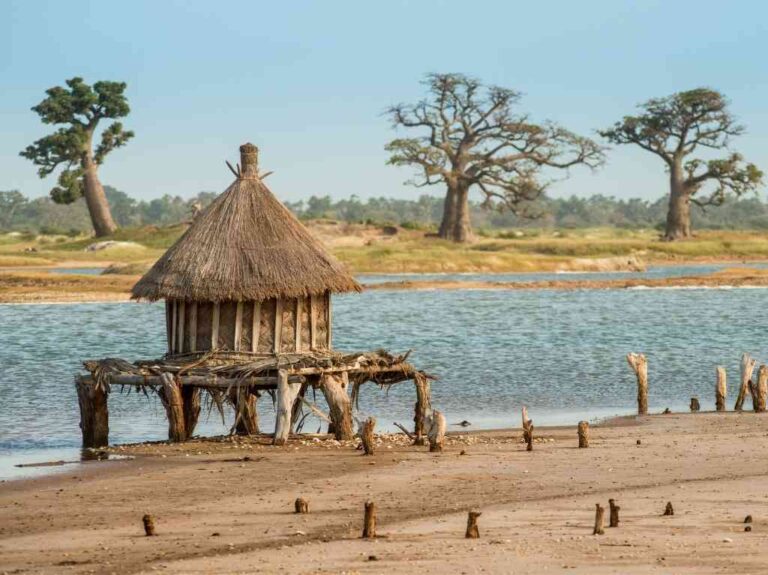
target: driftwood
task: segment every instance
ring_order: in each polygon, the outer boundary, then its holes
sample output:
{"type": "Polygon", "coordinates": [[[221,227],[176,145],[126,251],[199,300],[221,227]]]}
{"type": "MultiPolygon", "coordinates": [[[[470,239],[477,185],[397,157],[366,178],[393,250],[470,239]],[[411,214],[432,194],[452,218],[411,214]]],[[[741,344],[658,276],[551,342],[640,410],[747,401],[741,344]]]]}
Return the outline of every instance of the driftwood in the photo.
{"type": "Polygon", "coordinates": [[[522,412],[522,416],[523,438],[527,445],[526,450],[531,452],[533,449],[533,432],[534,428],[532,420],[528,418],[527,408],[523,405],[522,412]]]}
{"type": "Polygon", "coordinates": [[[154,536],[156,535],[155,531],[155,527],[154,520],[153,516],[149,514],[145,514],[142,519],[144,530],[146,536],[154,536]]]}
{"type": "Polygon", "coordinates": [[[476,539],[480,537],[479,530],[477,522],[482,513],[474,511],[469,511],[468,514],[467,525],[465,534],[465,538],[472,539],[476,539]]]}
{"type": "Polygon", "coordinates": [[[753,408],[755,412],[762,412],[766,411],[766,397],[768,394],[768,366],[761,364],[757,373],[757,383],[754,385],[750,379],[751,384],[750,389],[753,399],[753,408]]]}
{"type": "Polygon", "coordinates": [[[593,535],[603,535],[604,533],[603,523],[604,519],[604,513],[605,509],[598,503],[596,506],[595,522],[593,531],[593,535]]]}
{"type": "Polygon", "coordinates": [[[309,502],[302,498],[297,498],[294,503],[295,513],[300,514],[305,514],[309,513],[309,502]]]}
{"type": "Polygon", "coordinates": [[[666,516],[672,516],[674,515],[674,511],[673,506],[671,502],[667,502],[663,515],[666,516]]]}
{"type": "Polygon", "coordinates": [[[79,377],[75,379],[80,411],[80,426],[82,434],[82,446],[86,448],[93,448],[107,446],[109,441],[108,408],[107,400],[108,394],[106,387],[86,382],[85,378],[79,377]]]}
{"type": "Polygon", "coordinates": [[[716,411],[725,411],[726,407],[727,387],[727,380],[726,369],[719,365],[716,369],[717,377],[715,391],[716,407],[716,411]]]}
{"type": "Polygon", "coordinates": [[[430,452],[441,452],[443,449],[445,438],[446,424],[446,420],[442,412],[435,410],[431,410],[425,421],[426,430],[430,448],[430,452]]]}
{"type": "Polygon", "coordinates": [[[364,423],[360,434],[364,451],[364,455],[374,455],[375,448],[374,431],[376,421],[375,417],[369,417],[364,423]]]}
{"type": "Polygon", "coordinates": [[[181,386],[173,375],[166,372],[161,375],[162,387],[159,391],[160,398],[165,409],[168,421],[168,437],[170,442],[180,442],[184,441],[188,438],[185,425],[184,410],[184,406],[181,391],[181,386]]]}
{"type": "Polygon", "coordinates": [[[751,380],[752,374],[756,365],[756,360],[747,353],[743,353],[741,360],[740,371],[740,388],[734,408],[737,411],[741,411],[747,394],[749,391],[749,381],[751,380]]]}
{"type": "Polygon", "coordinates": [[[620,506],[615,504],[615,500],[611,498],[609,501],[610,514],[609,519],[609,526],[614,528],[619,526],[619,516],[620,506]]]}
{"type": "Polygon", "coordinates": [[[578,430],[579,448],[589,448],[589,425],[587,421],[580,421],[578,424],[578,430]]]}
{"type": "Polygon", "coordinates": [[[692,412],[696,412],[700,411],[700,403],[697,397],[692,397],[690,401],[690,411],[692,412]]]}
{"type": "Polygon", "coordinates": [[[284,370],[279,370],[278,375],[276,426],[273,442],[274,445],[284,445],[288,439],[291,427],[291,419],[293,404],[301,388],[301,383],[289,383],[288,373],[284,370]]]}
{"type": "Polygon", "coordinates": [[[403,425],[397,422],[392,423],[397,427],[406,435],[412,440],[415,440],[416,436],[405,428],[403,425]]]}
{"type": "Polygon", "coordinates": [[[644,354],[640,353],[629,353],[627,356],[627,361],[636,374],[638,391],[637,393],[638,411],[639,416],[648,414],[648,388],[647,365],[647,360],[644,354]]]}
{"type": "Polygon", "coordinates": [[[375,503],[371,501],[366,501],[364,508],[364,523],[362,535],[362,538],[376,538],[376,508],[375,503]]]}
{"type": "Polygon", "coordinates": [[[430,389],[430,381],[425,377],[417,375],[414,379],[417,397],[414,416],[414,445],[425,445],[426,419],[428,413],[431,408],[430,389]]]}
{"type": "Polygon", "coordinates": [[[345,371],[338,375],[330,374],[323,375],[321,379],[321,388],[329,408],[329,414],[332,421],[332,428],[334,436],[338,440],[348,440],[353,438],[352,415],[351,401],[348,392],[348,376],[345,371]]]}

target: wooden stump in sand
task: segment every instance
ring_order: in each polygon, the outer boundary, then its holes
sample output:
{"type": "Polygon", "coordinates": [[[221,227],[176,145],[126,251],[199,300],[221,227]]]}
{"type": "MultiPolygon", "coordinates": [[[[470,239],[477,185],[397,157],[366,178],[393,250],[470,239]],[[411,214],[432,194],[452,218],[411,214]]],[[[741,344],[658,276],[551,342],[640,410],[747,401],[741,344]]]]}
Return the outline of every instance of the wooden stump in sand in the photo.
{"type": "Polygon", "coordinates": [[[527,445],[526,450],[531,452],[533,449],[533,432],[534,428],[532,420],[528,418],[527,408],[524,406],[522,409],[522,416],[523,438],[527,445]]]}
{"type": "Polygon", "coordinates": [[[752,385],[750,389],[753,397],[753,408],[755,412],[762,412],[766,411],[766,397],[768,394],[768,366],[761,364],[758,370],[757,377],[757,383],[752,385]]]}
{"type": "Polygon", "coordinates": [[[664,513],[662,514],[665,516],[672,516],[674,515],[674,511],[673,506],[671,502],[667,502],[664,513]]]}
{"type": "Polygon", "coordinates": [[[647,360],[644,354],[640,353],[629,353],[627,356],[627,361],[636,374],[638,390],[637,396],[638,406],[638,415],[646,415],[648,412],[648,390],[647,367],[647,360]]]}
{"type": "Polygon", "coordinates": [[[430,384],[428,379],[420,374],[416,374],[414,378],[414,383],[416,390],[417,400],[415,405],[414,422],[414,435],[415,433],[414,445],[425,445],[426,419],[428,413],[431,408],[430,391],[430,384]]]}
{"type": "Polygon", "coordinates": [[[477,521],[479,517],[483,513],[474,511],[469,511],[468,514],[467,525],[465,534],[465,538],[471,538],[475,539],[480,537],[478,525],[477,521]]]}
{"type": "Polygon", "coordinates": [[[430,452],[442,452],[445,438],[446,420],[443,414],[437,410],[432,410],[426,419],[427,435],[429,442],[430,452]]]}
{"type": "Polygon", "coordinates": [[[375,417],[369,417],[364,423],[361,432],[361,438],[365,455],[374,455],[375,448],[374,437],[374,430],[376,422],[375,417]]]}
{"type": "Polygon", "coordinates": [[[609,517],[609,526],[613,528],[618,527],[619,523],[619,516],[620,506],[615,504],[615,500],[611,498],[609,501],[610,514],[609,517]]]}
{"type": "Polygon", "coordinates": [[[93,448],[107,446],[109,441],[108,408],[107,401],[108,391],[103,387],[88,383],[82,377],[76,377],[76,387],[80,410],[80,426],[82,434],[82,446],[86,448],[93,448]]]}
{"type": "Polygon", "coordinates": [[[589,448],[589,425],[587,421],[580,421],[578,424],[578,430],[579,448],[589,448]]]}
{"type": "Polygon", "coordinates": [[[697,397],[692,397],[690,401],[690,411],[693,412],[698,412],[700,409],[700,403],[697,397]]]}
{"type": "Polygon", "coordinates": [[[301,383],[289,383],[288,375],[287,371],[282,369],[278,371],[276,422],[275,432],[273,440],[273,445],[284,445],[287,441],[290,433],[291,425],[291,419],[294,402],[301,388],[301,383]]]}
{"type": "Polygon", "coordinates": [[[740,373],[740,388],[734,408],[737,411],[741,411],[747,394],[749,390],[749,381],[751,380],[752,374],[756,365],[756,360],[747,353],[743,353],[741,360],[740,373]]]}
{"type": "Polygon", "coordinates": [[[371,501],[366,501],[364,508],[364,525],[362,534],[362,538],[376,538],[376,510],[375,503],[371,501]]]}
{"type": "Polygon", "coordinates": [[[297,498],[294,505],[295,509],[295,513],[300,514],[305,514],[309,513],[309,505],[308,501],[302,498],[297,498]]]}
{"type": "Polygon", "coordinates": [[[725,411],[726,407],[727,385],[727,377],[725,368],[719,365],[716,369],[717,378],[715,391],[716,401],[716,411],[725,411]]]}
{"type": "Polygon", "coordinates": [[[595,522],[593,531],[593,535],[600,535],[604,534],[603,524],[604,514],[605,509],[598,503],[596,506],[595,522]]]}
{"type": "Polygon", "coordinates": [[[354,437],[352,422],[352,412],[351,401],[348,392],[348,375],[345,371],[340,374],[323,374],[320,385],[329,408],[329,415],[332,421],[332,429],[336,440],[348,440],[354,437]]]}
{"type": "Polygon", "coordinates": [[[145,532],[145,536],[156,536],[155,529],[154,520],[153,516],[149,514],[145,514],[142,519],[143,525],[145,532]]]}
{"type": "Polygon", "coordinates": [[[159,394],[167,416],[169,429],[168,434],[169,441],[174,442],[181,442],[187,440],[187,433],[185,425],[184,410],[184,406],[181,389],[181,385],[172,374],[165,372],[160,375],[162,385],[159,394]]]}

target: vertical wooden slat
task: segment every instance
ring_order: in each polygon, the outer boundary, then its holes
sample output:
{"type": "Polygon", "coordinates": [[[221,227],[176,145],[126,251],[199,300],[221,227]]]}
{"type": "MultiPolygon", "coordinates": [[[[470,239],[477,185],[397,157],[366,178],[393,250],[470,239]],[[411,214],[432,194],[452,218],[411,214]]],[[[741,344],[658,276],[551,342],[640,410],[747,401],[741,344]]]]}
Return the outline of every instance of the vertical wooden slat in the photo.
{"type": "Polygon", "coordinates": [[[273,350],[275,353],[279,353],[281,348],[282,320],[282,313],[283,301],[279,297],[276,301],[275,312],[275,320],[274,343],[273,350]]]}
{"type": "Polygon", "coordinates": [[[185,313],[186,305],[184,300],[179,302],[178,311],[178,321],[177,344],[177,352],[182,354],[184,350],[185,318],[185,313]]]}
{"type": "Polygon", "coordinates": [[[220,314],[220,303],[213,303],[212,325],[211,340],[211,349],[217,349],[218,345],[219,322],[220,314]]]}
{"type": "Polygon", "coordinates": [[[193,301],[190,311],[189,333],[190,335],[190,347],[189,351],[194,352],[196,351],[197,331],[197,319],[198,303],[193,301]]]}
{"type": "Polygon", "coordinates": [[[252,325],[251,350],[254,354],[257,352],[260,332],[260,324],[261,306],[261,302],[257,301],[253,303],[252,325]]]}
{"type": "Polygon", "coordinates": [[[170,353],[174,353],[176,344],[177,320],[177,301],[173,299],[172,303],[171,326],[171,333],[170,338],[171,344],[170,349],[170,353]]]}
{"type": "Polygon", "coordinates": [[[313,350],[316,348],[316,341],[317,325],[316,316],[318,308],[316,297],[315,295],[311,295],[309,299],[309,306],[310,328],[310,349],[313,350]]]}
{"type": "Polygon", "coordinates": [[[303,298],[296,298],[295,317],[295,349],[296,353],[301,351],[301,338],[302,322],[301,318],[303,309],[303,298]]]}
{"type": "Polygon", "coordinates": [[[236,308],[236,313],[234,333],[234,351],[240,351],[241,347],[240,341],[242,336],[242,329],[243,307],[243,302],[239,301],[238,300],[236,308]]]}
{"type": "Polygon", "coordinates": [[[172,327],[172,300],[165,300],[166,316],[166,321],[167,343],[167,349],[168,353],[172,353],[173,344],[172,335],[173,328],[172,327]]]}
{"type": "Polygon", "coordinates": [[[329,351],[332,350],[332,312],[331,297],[330,292],[326,292],[325,296],[327,303],[327,348],[329,351]]]}

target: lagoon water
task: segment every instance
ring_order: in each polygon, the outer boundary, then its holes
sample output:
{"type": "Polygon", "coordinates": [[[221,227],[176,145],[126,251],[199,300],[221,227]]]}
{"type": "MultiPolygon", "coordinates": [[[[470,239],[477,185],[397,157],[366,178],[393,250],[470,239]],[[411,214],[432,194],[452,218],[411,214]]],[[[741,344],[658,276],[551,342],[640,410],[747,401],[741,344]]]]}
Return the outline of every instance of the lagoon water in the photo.
{"type": "MultiPolygon", "coordinates": [[[[635,411],[635,379],[624,358],[627,351],[643,351],[649,356],[650,410],[686,409],[690,396],[699,396],[703,409],[712,409],[716,365],[725,365],[729,375],[729,407],[733,400],[740,354],[747,350],[761,361],[768,361],[762,314],[768,293],[765,289],[697,289],[541,291],[487,290],[455,291],[374,291],[334,298],[334,346],[347,351],[387,348],[392,351],[413,350],[412,361],[441,380],[433,383],[433,403],[446,413],[449,424],[468,419],[472,429],[519,425],[520,407],[525,404],[537,425],[564,424],[635,411]]],[[[72,380],[82,360],[112,356],[130,359],[160,357],[165,348],[163,305],[134,303],[54,305],[0,305],[0,458],[0,479],[20,474],[10,463],[78,458],[80,442],[78,404],[72,380]]],[[[164,412],[156,397],[120,394],[116,387],[110,399],[110,440],[115,443],[164,438],[167,430],[164,412]]],[[[382,391],[371,383],[363,387],[360,403],[362,413],[376,415],[381,427],[392,429],[391,422],[411,423],[414,388],[406,383],[382,391]]],[[[213,411],[197,430],[202,434],[226,433],[229,429],[213,411]]],[[[271,429],[273,408],[267,395],[259,404],[264,429],[271,429]]],[[[304,429],[314,432],[320,424],[313,420],[304,429]]]]}

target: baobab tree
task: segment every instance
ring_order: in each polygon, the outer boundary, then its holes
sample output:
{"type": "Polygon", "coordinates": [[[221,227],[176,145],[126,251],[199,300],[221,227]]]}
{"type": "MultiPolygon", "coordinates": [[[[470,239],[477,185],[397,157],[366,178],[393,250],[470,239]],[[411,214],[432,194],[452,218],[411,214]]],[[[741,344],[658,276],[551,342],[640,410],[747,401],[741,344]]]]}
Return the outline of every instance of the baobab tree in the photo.
{"type": "Polygon", "coordinates": [[[101,132],[100,142],[94,150],[93,140],[101,120],[125,117],[131,111],[124,95],[126,84],[120,82],[100,81],[91,86],[85,84],[82,78],[76,77],[66,81],[66,87],[57,86],[46,90],[47,97],[33,109],[45,124],[62,125],[55,132],[36,141],[19,154],[39,166],[38,175],[44,179],[58,168],[63,167],[58,179],[58,184],[49,192],[56,203],[70,204],[84,195],[96,236],[101,237],[111,234],[117,227],[113,220],[103,187],[98,177],[98,168],[111,151],[124,145],[135,134],[125,130],[120,122],[114,122],[101,132]]]}
{"type": "Polygon", "coordinates": [[[515,109],[521,97],[517,91],[495,86],[484,86],[477,80],[458,74],[429,74],[423,82],[427,87],[428,97],[414,105],[398,104],[386,110],[395,128],[401,127],[421,131],[419,136],[392,140],[385,149],[392,154],[388,163],[397,166],[414,166],[417,170],[416,178],[410,182],[418,187],[436,185],[446,186],[443,216],[439,231],[439,237],[465,243],[473,238],[469,210],[469,194],[474,189],[480,191],[484,206],[510,210],[518,214],[528,215],[527,207],[544,192],[549,182],[539,178],[544,167],[564,169],[580,164],[595,167],[603,160],[601,147],[591,140],[578,136],[552,123],[536,124],[515,109]]]}
{"type": "Polygon", "coordinates": [[[740,196],[756,189],[761,184],[763,174],[753,163],[745,164],[741,155],[732,151],[726,158],[707,160],[691,156],[700,148],[719,150],[728,148],[730,138],[744,133],[744,127],[738,124],[728,109],[728,102],[721,93],[707,88],[701,88],[674,94],[664,98],[652,99],[639,106],[643,113],[635,116],[626,116],[609,129],[600,131],[601,135],[613,144],[633,144],[660,157],[664,162],[670,178],[669,204],[664,238],[670,241],[691,237],[690,203],[703,207],[723,205],[729,195],[740,196]]]}

